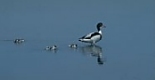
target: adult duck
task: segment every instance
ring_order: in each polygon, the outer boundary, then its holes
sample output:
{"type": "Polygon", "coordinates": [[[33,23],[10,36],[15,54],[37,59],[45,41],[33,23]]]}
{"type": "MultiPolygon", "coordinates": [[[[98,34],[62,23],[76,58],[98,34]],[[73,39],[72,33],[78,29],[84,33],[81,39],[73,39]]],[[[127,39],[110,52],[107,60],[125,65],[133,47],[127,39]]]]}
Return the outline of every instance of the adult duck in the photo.
{"type": "Polygon", "coordinates": [[[106,27],[103,23],[99,22],[96,26],[98,31],[96,32],[92,32],[80,38],[79,37],[79,41],[83,42],[88,43],[94,44],[98,42],[102,39],[102,33],[101,28],[105,28],[106,27]]]}

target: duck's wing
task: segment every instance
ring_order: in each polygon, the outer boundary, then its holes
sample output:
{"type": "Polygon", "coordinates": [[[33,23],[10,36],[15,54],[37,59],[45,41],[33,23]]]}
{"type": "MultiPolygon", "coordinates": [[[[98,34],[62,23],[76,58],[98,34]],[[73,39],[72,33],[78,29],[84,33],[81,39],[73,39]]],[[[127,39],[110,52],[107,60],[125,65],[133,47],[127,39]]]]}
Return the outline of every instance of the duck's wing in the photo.
{"type": "Polygon", "coordinates": [[[78,39],[89,39],[94,36],[100,34],[97,32],[94,32],[90,33],[78,39]]]}
{"type": "Polygon", "coordinates": [[[92,37],[91,36],[94,32],[87,34],[83,36],[80,38],[78,39],[84,39],[92,37]]]}

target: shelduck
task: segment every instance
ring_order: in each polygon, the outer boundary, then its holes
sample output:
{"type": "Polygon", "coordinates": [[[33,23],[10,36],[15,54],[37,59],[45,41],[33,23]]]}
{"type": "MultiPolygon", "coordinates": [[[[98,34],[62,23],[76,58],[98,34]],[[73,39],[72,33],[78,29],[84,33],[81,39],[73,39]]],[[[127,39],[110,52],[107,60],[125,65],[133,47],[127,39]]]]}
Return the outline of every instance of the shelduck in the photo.
{"type": "Polygon", "coordinates": [[[97,30],[97,32],[92,32],[80,38],[79,37],[79,41],[87,43],[95,44],[96,43],[102,39],[102,33],[101,28],[105,28],[106,27],[103,23],[99,22],[96,27],[97,27],[98,32],[97,30]]]}

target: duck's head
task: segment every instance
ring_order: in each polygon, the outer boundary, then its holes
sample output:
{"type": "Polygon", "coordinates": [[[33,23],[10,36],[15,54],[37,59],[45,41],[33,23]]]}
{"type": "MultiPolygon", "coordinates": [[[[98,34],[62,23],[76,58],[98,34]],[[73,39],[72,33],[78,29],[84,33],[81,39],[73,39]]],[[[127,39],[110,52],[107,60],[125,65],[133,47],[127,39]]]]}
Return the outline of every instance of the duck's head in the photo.
{"type": "Polygon", "coordinates": [[[106,28],[106,27],[103,23],[99,22],[97,25],[98,32],[101,28],[106,28]]]}

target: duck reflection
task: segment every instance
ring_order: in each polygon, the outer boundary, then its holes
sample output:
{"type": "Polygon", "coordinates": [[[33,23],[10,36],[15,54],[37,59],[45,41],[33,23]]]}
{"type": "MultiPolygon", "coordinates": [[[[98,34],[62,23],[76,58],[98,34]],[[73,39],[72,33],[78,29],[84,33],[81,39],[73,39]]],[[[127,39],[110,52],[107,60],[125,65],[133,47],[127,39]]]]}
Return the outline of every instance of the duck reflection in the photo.
{"type": "Polygon", "coordinates": [[[102,48],[100,46],[96,45],[89,45],[81,47],[82,54],[83,52],[85,55],[89,55],[90,54],[92,56],[97,57],[97,61],[99,65],[105,64],[104,63],[102,56],[102,48]]]}

